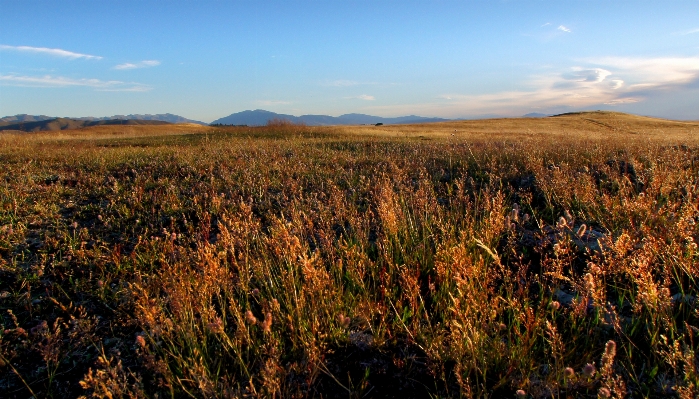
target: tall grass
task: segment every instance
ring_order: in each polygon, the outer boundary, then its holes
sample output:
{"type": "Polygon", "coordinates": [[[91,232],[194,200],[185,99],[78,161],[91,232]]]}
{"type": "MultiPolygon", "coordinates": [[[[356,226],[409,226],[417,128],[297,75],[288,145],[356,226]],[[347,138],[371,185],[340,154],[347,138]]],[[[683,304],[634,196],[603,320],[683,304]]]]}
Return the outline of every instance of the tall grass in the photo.
{"type": "Polygon", "coordinates": [[[429,140],[414,136],[354,136],[341,129],[303,127],[278,123],[262,128],[230,128],[186,137],[52,140],[17,137],[0,151],[0,318],[0,391],[11,396],[178,397],[614,397],[664,396],[690,398],[699,395],[697,348],[699,239],[699,151],[695,140],[629,140],[624,136],[588,138],[574,135],[554,143],[539,135],[472,139],[462,135],[429,140]]]}

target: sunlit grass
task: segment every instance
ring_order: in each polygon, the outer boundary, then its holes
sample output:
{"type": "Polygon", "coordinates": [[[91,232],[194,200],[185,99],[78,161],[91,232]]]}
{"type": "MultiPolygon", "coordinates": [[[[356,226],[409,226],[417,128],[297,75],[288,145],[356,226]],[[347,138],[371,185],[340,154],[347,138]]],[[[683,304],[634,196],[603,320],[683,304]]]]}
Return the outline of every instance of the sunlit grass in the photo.
{"type": "Polygon", "coordinates": [[[308,127],[277,123],[267,127],[155,129],[122,134],[99,131],[0,136],[0,318],[0,391],[19,396],[334,397],[595,397],[696,396],[699,391],[697,363],[699,240],[699,152],[696,125],[602,113],[533,120],[491,120],[414,126],[308,127]]]}

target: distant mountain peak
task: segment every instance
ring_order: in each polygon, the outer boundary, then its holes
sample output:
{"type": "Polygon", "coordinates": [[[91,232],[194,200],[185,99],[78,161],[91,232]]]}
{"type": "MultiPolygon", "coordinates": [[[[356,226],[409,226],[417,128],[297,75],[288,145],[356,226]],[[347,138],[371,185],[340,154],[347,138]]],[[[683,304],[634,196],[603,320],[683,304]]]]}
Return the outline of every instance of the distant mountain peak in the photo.
{"type": "Polygon", "coordinates": [[[276,119],[287,120],[294,123],[302,123],[311,126],[338,125],[350,125],[373,124],[379,123],[386,124],[397,124],[420,123],[446,121],[449,119],[421,117],[413,115],[393,118],[380,117],[363,114],[355,113],[344,114],[337,117],[325,115],[305,115],[297,116],[284,114],[280,114],[265,110],[259,109],[255,110],[248,110],[234,113],[226,117],[215,120],[211,124],[238,125],[259,126],[267,124],[271,120],[276,119]]]}

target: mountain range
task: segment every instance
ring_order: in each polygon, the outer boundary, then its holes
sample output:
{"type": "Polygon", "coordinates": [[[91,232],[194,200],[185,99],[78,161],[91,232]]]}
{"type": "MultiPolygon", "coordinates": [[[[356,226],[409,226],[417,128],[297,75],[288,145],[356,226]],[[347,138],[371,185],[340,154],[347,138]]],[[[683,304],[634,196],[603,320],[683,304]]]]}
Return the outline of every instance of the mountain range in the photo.
{"type": "Polygon", "coordinates": [[[379,123],[388,124],[424,123],[431,122],[449,121],[447,119],[422,117],[413,115],[393,118],[388,118],[354,113],[350,114],[346,114],[336,117],[325,115],[308,115],[296,116],[276,113],[260,109],[256,110],[248,110],[232,114],[226,117],[215,120],[211,124],[258,126],[264,125],[269,121],[277,119],[280,120],[287,120],[293,123],[302,123],[311,126],[336,125],[350,125],[373,124],[379,123]]]}
{"type": "Polygon", "coordinates": [[[194,123],[203,125],[207,125],[206,123],[185,118],[174,114],[167,113],[165,114],[140,114],[116,115],[105,117],[88,117],[66,118],[42,115],[33,115],[21,114],[0,118],[0,126],[17,123],[26,122],[38,122],[56,119],[68,119],[78,121],[101,121],[124,120],[143,120],[160,121],[172,123],[194,123]]]}
{"type": "MultiPolygon", "coordinates": [[[[174,123],[193,123],[203,125],[207,123],[189,119],[178,115],[167,113],[165,114],[141,114],[115,115],[107,117],[87,117],[69,118],[55,117],[43,115],[32,115],[22,114],[0,118],[0,130],[11,130],[34,131],[74,129],[83,127],[107,124],[111,125],[120,124],[151,124],[174,123]]],[[[259,126],[264,125],[273,120],[285,120],[295,123],[313,126],[338,125],[395,124],[405,124],[449,121],[451,119],[424,117],[413,115],[389,118],[356,113],[345,114],[336,117],[325,115],[304,115],[298,116],[283,114],[258,109],[238,112],[214,121],[210,125],[236,125],[259,126]]],[[[551,115],[536,113],[525,114],[524,117],[546,117],[551,115]]],[[[498,117],[494,115],[488,115],[481,118],[498,117]]]]}

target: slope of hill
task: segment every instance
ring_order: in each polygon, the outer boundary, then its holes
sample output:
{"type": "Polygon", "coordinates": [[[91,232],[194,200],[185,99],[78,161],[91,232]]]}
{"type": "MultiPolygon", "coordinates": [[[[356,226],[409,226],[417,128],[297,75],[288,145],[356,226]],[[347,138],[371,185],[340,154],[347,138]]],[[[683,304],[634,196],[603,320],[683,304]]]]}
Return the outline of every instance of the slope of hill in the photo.
{"type": "Polygon", "coordinates": [[[50,120],[13,123],[0,125],[0,131],[5,130],[12,130],[28,132],[49,131],[54,131],[72,129],[77,129],[91,126],[110,125],[157,125],[170,124],[170,122],[155,120],[124,120],[120,119],[108,120],[97,120],[93,121],[87,120],[80,120],[65,118],[55,118],[50,120]]]}
{"type": "Polygon", "coordinates": [[[206,123],[199,121],[193,120],[177,115],[168,113],[164,114],[139,114],[119,115],[115,115],[108,117],[97,118],[91,117],[73,118],[79,120],[145,120],[162,121],[172,123],[193,123],[203,125],[207,125],[206,123]]]}
{"type": "Polygon", "coordinates": [[[0,126],[2,126],[24,122],[38,122],[56,119],[68,119],[80,121],[99,121],[122,120],[145,120],[160,121],[172,123],[193,123],[201,125],[207,125],[206,123],[199,121],[193,120],[177,115],[167,113],[165,114],[141,114],[115,115],[107,117],[83,117],[67,118],[42,115],[33,115],[21,114],[0,118],[0,126]]]}
{"type": "Polygon", "coordinates": [[[257,126],[264,125],[271,120],[278,119],[287,120],[293,123],[300,123],[312,126],[337,125],[349,125],[372,124],[380,123],[389,124],[424,123],[433,122],[448,121],[448,119],[422,117],[413,115],[393,118],[387,118],[361,114],[346,114],[336,117],[325,115],[306,115],[298,116],[276,113],[259,109],[257,110],[248,110],[232,114],[226,117],[215,120],[211,124],[240,125],[257,126]]]}
{"type": "Polygon", "coordinates": [[[56,118],[54,117],[43,115],[37,115],[19,114],[12,116],[7,116],[0,119],[0,125],[10,124],[22,122],[34,122],[48,120],[56,118]]]}

